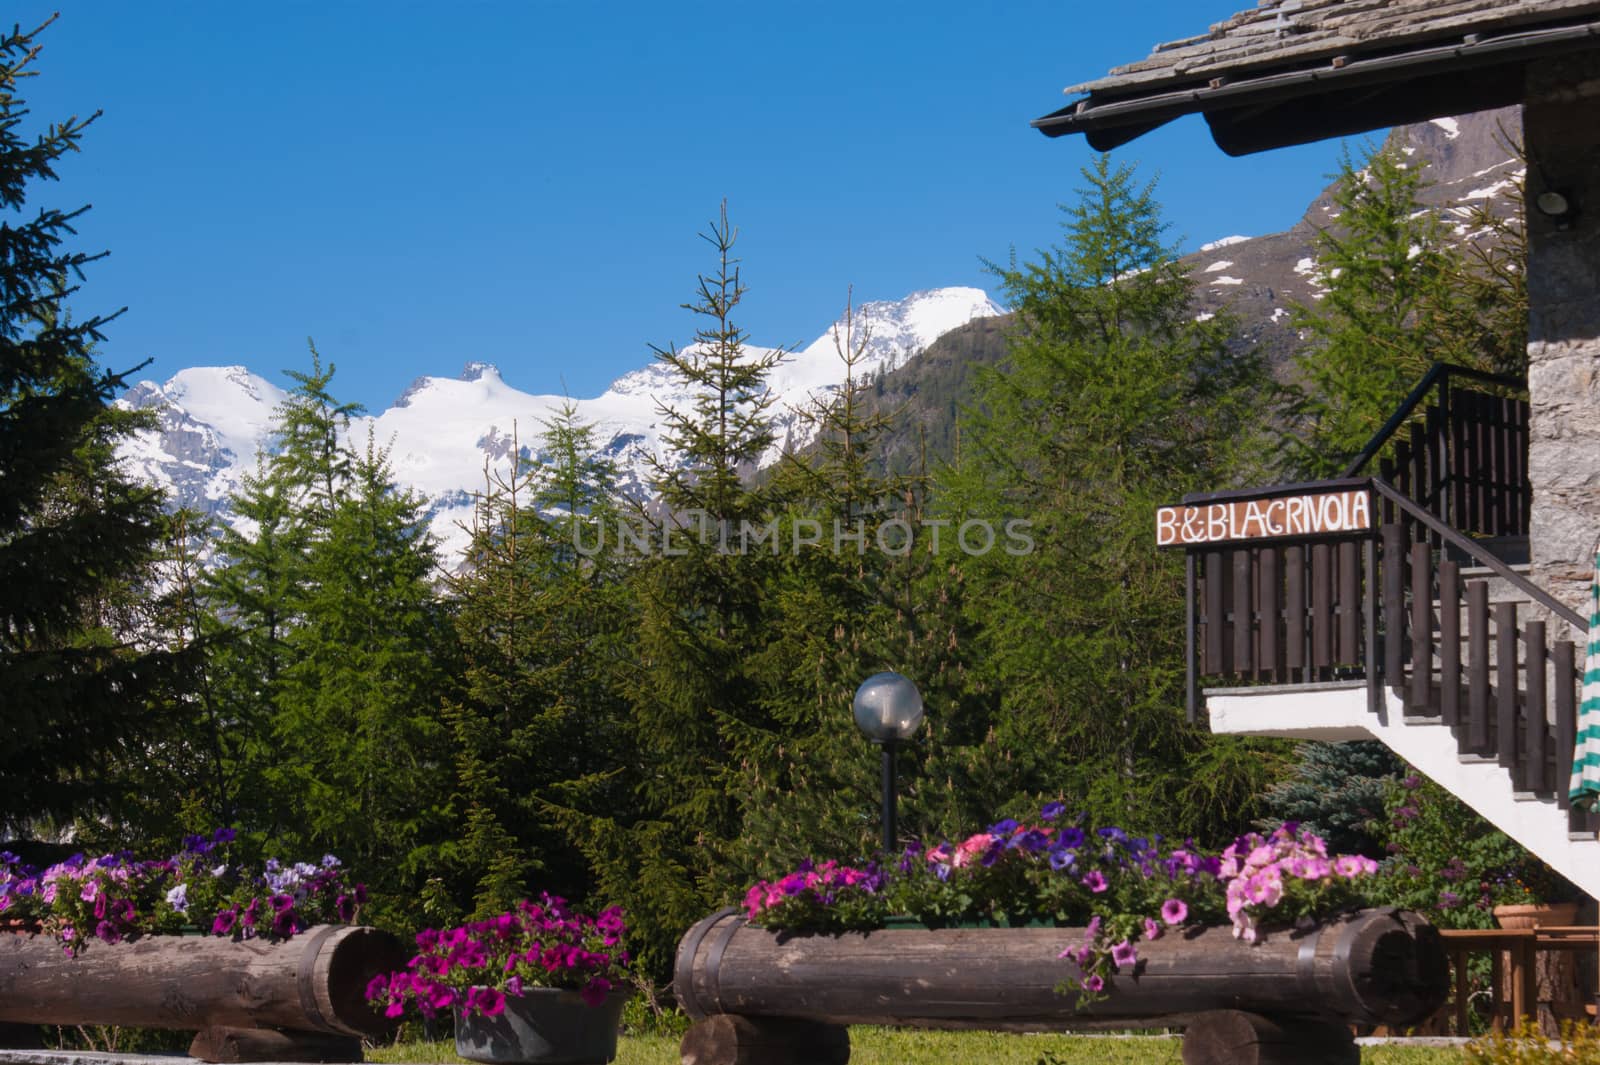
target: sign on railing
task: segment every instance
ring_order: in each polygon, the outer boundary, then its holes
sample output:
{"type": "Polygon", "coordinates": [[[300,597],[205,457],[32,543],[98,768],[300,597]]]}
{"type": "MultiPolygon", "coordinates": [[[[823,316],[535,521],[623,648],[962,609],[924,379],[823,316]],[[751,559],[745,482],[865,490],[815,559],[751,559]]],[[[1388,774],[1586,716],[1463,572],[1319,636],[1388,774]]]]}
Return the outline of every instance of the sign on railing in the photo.
{"type": "Polygon", "coordinates": [[[1314,536],[1364,532],[1373,528],[1370,490],[1364,487],[1329,491],[1316,491],[1250,499],[1233,499],[1158,507],[1156,514],[1157,547],[1190,546],[1287,537],[1314,536]]]}

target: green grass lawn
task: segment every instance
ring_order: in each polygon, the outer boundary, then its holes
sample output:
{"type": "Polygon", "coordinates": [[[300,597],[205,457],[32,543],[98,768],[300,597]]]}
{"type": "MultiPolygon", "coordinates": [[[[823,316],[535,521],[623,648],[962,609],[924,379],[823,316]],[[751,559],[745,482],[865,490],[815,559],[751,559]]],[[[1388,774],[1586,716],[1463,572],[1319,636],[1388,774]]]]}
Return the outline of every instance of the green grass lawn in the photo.
{"type": "MultiPolygon", "coordinates": [[[[1148,1037],[1094,1037],[1078,1035],[1017,1035],[982,1032],[938,1032],[860,1027],[851,1028],[851,1065],[1113,1065],[1181,1065],[1180,1041],[1176,1038],[1148,1037]]],[[[1459,1065],[1467,1060],[1459,1049],[1394,1046],[1363,1047],[1362,1065],[1459,1065]]],[[[462,1061],[454,1055],[452,1042],[398,1044],[368,1052],[368,1060],[389,1065],[453,1065],[462,1061]]],[[[634,1036],[621,1039],[616,1065],[678,1065],[677,1036],[634,1036]]]]}

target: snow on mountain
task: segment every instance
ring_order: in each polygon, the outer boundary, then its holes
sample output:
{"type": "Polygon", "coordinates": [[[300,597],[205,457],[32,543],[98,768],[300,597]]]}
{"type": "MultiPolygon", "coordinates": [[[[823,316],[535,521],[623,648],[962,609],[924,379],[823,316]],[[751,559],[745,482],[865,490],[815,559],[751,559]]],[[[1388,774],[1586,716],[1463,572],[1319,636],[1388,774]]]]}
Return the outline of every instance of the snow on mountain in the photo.
{"type": "MultiPolygon", "coordinates": [[[[465,547],[475,491],[482,489],[485,464],[504,473],[510,469],[513,440],[524,457],[532,457],[543,424],[567,402],[566,396],[526,393],[508,384],[496,366],[473,362],[457,378],[423,377],[412,383],[388,410],[352,420],[350,439],[361,447],[370,431],[378,446],[387,448],[396,480],[428,499],[432,526],[447,564],[465,547]]],[[[266,442],[273,409],[286,393],[243,367],[186,368],[162,385],[142,380],[121,399],[127,406],[159,409],[160,427],[129,442],[122,454],[139,475],[169,489],[171,502],[229,519],[227,499],[266,442]]],[[[594,424],[603,449],[618,465],[624,490],[642,499],[647,494],[651,458],[666,460],[662,407],[687,411],[692,399],[658,362],[623,375],[598,397],[572,400],[580,419],[594,424]]],[[[982,291],[974,288],[946,288],[915,293],[901,300],[867,303],[855,309],[851,332],[854,344],[866,346],[856,374],[865,377],[900,366],[947,332],[974,319],[1003,313],[982,291]]],[[[779,444],[768,457],[808,442],[808,426],[797,412],[840,386],[846,372],[837,347],[845,343],[843,319],[811,344],[787,356],[770,378],[779,444]]]]}
{"type": "Polygon", "coordinates": [[[164,384],[141,380],[118,401],[126,407],[157,410],[158,428],[127,441],[120,455],[136,475],[168,489],[170,502],[211,514],[224,510],[227,497],[240,487],[240,475],[253,470],[256,455],[266,441],[275,407],[285,398],[285,392],[241,366],[191,368],[180,371],[164,384]]]}

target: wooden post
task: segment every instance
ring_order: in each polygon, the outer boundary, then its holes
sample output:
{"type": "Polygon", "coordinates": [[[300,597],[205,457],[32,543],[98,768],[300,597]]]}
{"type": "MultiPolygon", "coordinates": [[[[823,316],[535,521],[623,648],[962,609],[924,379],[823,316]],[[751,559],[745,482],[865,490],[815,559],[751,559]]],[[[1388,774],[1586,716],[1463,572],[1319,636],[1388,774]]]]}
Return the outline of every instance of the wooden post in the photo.
{"type": "Polygon", "coordinates": [[[752,1017],[730,1014],[717,1014],[696,1022],[686,1032],[680,1044],[681,1065],[846,1065],[850,1056],[848,1030],[843,1026],[793,1018],[752,1017]]]}
{"type": "Polygon", "coordinates": [[[1185,1030],[1182,1047],[1183,1065],[1358,1065],[1361,1056],[1348,1027],[1316,1020],[1275,1018],[1237,1010],[1217,1010],[1198,1015],[1185,1030]]]}
{"type": "Polygon", "coordinates": [[[188,1055],[203,1061],[215,1063],[278,1062],[347,1063],[364,1060],[360,1038],[323,1033],[281,1030],[270,1028],[243,1028],[214,1026],[199,1030],[190,1046],[188,1055]]]}

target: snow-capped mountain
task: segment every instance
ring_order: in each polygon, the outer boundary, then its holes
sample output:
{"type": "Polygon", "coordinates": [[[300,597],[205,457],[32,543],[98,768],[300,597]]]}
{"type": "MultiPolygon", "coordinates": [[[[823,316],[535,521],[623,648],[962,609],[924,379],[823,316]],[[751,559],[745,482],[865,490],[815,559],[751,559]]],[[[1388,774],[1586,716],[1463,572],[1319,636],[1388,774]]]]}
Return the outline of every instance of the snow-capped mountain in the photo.
{"type": "MultiPolygon", "coordinates": [[[[429,501],[433,530],[441,542],[441,557],[449,565],[464,547],[474,491],[482,489],[485,464],[504,472],[510,469],[513,438],[524,455],[531,455],[544,422],[568,400],[566,396],[523,392],[507,383],[498,367],[474,361],[457,378],[419,377],[386,411],[352,420],[351,439],[362,446],[370,430],[379,447],[387,447],[396,480],[429,501]]],[[[228,497],[255,466],[257,453],[269,444],[273,410],[286,397],[283,389],[239,366],[186,368],[162,384],[142,380],[121,399],[126,405],[158,410],[159,426],[125,445],[122,454],[139,476],[167,488],[170,502],[229,519],[228,497]]],[[[692,399],[659,363],[625,373],[598,397],[572,399],[581,420],[594,424],[603,449],[618,465],[624,490],[642,498],[647,492],[651,458],[669,460],[662,439],[662,407],[687,410],[692,399]]],[[[899,301],[871,302],[856,308],[851,324],[854,344],[865,348],[855,373],[864,377],[902,365],[948,332],[972,320],[1003,313],[981,289],[945,288],[915,293],[899,301]]],[[[846,370],[838,349],[845,343],[843,318],[810,345],[789,355],[770,377],[778,444],[770,455],[807,443],[810,428],[798,412],[842,384],[846,370]]]]}

